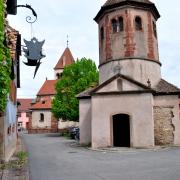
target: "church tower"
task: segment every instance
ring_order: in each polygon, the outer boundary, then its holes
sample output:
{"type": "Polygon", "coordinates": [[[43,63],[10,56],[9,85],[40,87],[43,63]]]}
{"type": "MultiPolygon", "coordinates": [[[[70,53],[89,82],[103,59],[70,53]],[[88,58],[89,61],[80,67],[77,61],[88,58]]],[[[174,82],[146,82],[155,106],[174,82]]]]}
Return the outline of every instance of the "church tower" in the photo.
{"type": "Polygon", "coordinates": [[[148,0],[107,0],[100,10],[95,19],[99,26],[99,74],[100,82],[96,87],[92,87],[81,93],[77,96],[79,100],[80,124],[80,144],[92,144],[92,148],[113,147],[152,147],[156,145],[171,145],[180,144],[180,124],[179,103],[180,89],[165,80],[161,78],[161,64],[159,60],[157,32],[156,27],[156,22],[160,16],[156,6],[148,0]]]}
{"type": "Polygon", "coordinates": [[[157,85],[161,78],[161,70],[160,72],[161,63],[159,62],[158,43],[156,26],[156,22],[160,16],[158,11],[156,7],[153,3],[148,0],[107,0],[105,4],[101,8],[101,9],[96,16],[95,19],[99,26],[99,62],[100,80],[100,84],[111,78],[113,76],[118,73],[128,76],[133,79],[146,85],[147,85],[147,82],[151,83],[152,88],[157,85]]]}
{"type": "Polygon", "coordinates": [[[70,49],[69,48],[68,46],[64,51],[62,55],[54,68],[54,73],[55,79],[60,79],[60,77],[61,77],[65,66],[72,64],[75,62],[72,54],[70,49]]]}

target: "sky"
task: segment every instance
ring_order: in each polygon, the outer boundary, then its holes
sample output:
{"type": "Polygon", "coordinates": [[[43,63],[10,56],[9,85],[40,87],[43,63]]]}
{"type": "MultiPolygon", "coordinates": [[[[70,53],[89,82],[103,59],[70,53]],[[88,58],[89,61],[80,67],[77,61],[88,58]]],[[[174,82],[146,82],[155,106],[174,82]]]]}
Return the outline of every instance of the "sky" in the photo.
{"type": "MultiPolygon", "coordinates": [[[[18,0],[18,4],[28,4],[32,6],[38,15],[37,21],[32,26],[26,22],[26,16],[31,15],[32,14],[30,10],[25,8],[18,8],[18,12],[16,16],[8,15],[9,24],[17,30],[19,31],[22,36],[22,44],[24,44],[23,39],[29,40],[33,37],[35,37],[40,41],[45,39],[45,43],[43,47],[43,52],[45,53],[46,57],[42,59],[42,63],[34,80],[33,78],[34,68],[26,66],[22,63],[27,60],[22,54],[21,59],[21,87],[18,91],[18,98],[35,98],[38,91],[44,82],[46,78],[50,79],[54,79],[54,69],[53,69],[67,46],[67,34],[69,37],[69,47],[75,59],[84,57],[93,59],[98,67],[99,62],[98,53],[98,27],[93,19],[96,15],[106,0],[42,0],[44,1],[36,0],[18,0]]],[[[167,0],[152,0],[156,5],[161,15],[161,17],[157,23],[159,46],[160,61],[162,64],[161,73],[162,71],[162,77],[176,86],[180,87],[180,20],[180,13],[179,9],[180,5],[180,0],[175,0],[171,1],[167,0]]]]}

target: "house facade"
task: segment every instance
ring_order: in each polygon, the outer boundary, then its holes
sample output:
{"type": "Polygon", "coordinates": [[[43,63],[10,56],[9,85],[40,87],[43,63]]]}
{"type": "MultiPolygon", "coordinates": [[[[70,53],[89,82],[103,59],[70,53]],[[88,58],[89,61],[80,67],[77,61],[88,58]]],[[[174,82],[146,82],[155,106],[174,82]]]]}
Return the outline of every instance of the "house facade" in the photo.
{"type": "Polygon", "coordinates": [[[67,47],[60,58],[56,65],[54,69],[54,75],[55,79],[53,80],[46,80],[43,85],[40,89],[38,93],[36,98],[35,103],[33,103],[30,109],[31,110],[30,115],[30,119],[28,132],[31,133],[51,133],[58,132],[59,126],[58,120],[54,117],[52,111],[51,113],[52,105],[52,101],[56,93],[55,86],[57,82],[61,77],[65,66],[69,65],[75,62],[71,52],[69,48],[67,47]]]}
{"type": "Polygon", "coordinates": [[[28,129],[29,117],[29,113],[31,106],[32,101],[33,103],[33,99],[17,99],[18,105],[18,131],[26,130],[28,129]]]}
{"type": "Polygon", "coordinates": [[[10,87],[10,91],[7,98],[7,104],[6,109],[4,113],[0,113],[0,161],[8,161],[14,152],[16,148],[17,138],[17,92],[17,88],[20,87],[19,74],[19,58],[21,54],[21,37],[18,31],[17,31],[10,26],[9,25],[7,20],[6,22],[6,28],[5,26],[6,34],[6,43],[9,49],[10,49],[10,53],[12,62],[11,73],[11,81],[9,85],[10,87]]]}
{"type": "Polygon", "coordinates": [[[111,147],[115,146],[120,147],[152,147],[156,145],[173,145],[180,144],[180,126],[179,101],[180,89],[161,78],[161,64],[159,59],[158,42],[156,23],[160,16],[155,4],[147,0],[107,0],[94,19],[98,23],[99,33],[99,86],[87,90],[78,95],[80,103],[79,107],[80,111],[80,144],[92,144],[92,148],[111,147]]]}

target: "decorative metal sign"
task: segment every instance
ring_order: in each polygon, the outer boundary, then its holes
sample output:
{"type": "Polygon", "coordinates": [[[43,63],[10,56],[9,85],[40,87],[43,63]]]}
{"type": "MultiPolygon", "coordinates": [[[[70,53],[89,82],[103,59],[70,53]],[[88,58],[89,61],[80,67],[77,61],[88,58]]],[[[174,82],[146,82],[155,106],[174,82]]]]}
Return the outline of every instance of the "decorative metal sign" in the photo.
{"type": "Polygon", "coordinates": [[[24,56],[27,58],[27,62],[24,62],[25,65],[30,66],[36,66],[36,68],[34,74],[34,79],[35,77],[35,76],[38,70],[41,63],[41,59],[45,57],[45,56],[42,52],[42,47],[45,42],[45,40],[41,41],[38,41],[35,37],[30,40],[32,41],[28,41],[24,39],[24,43],[27,45],[23,48],[23,50],[25,54],[24,56]]]}
{"type": "MultiPolygon", "coordinates": [[[[30,66],[36,66],[34,74],[34,79],[41,63],[41,59],[45,57],[46,56],[42,54],[42,47],[45,42],[45,40],[44,40],[40,42],[36,39],[38,38],[33,37],[30,42],[24,39],[24,42],[26,46],[24,46],[23,50],[25,54],[26,59],[27,57],[27,62],[24,62],[25,65],[30,66]]],[[[26,21],[31,24],[31,31],[32,29],[32,25],[37,19],[37,14],[33,8],[29,5],[28,4],[24,5],[17,5],[17,0],[7,0],[7,7],[6,9],[8,14],[11,14],[16,15],[17,13],[17,8],[21,7],[23,8],[27,8],[31,10],[33,15],[35,18],[35,19],[30,16],[28,16],[26,17],[26,21]]],[[[31,36],[32,38],[32,35],[31,36]]]]}

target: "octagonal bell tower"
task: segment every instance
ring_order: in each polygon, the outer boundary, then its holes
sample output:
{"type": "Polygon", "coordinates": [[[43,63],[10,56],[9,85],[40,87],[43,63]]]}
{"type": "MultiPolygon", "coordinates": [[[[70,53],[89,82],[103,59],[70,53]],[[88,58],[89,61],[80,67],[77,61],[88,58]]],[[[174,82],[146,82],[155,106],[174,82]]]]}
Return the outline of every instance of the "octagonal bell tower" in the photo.
{"type": "Polygon", "coordinates": [[[101,8],[95,19],[99,26],[99,62],[100,80],[100,84],[104,82],[113,76],[118,73],[128,76],[135,80],[147,85],[147,81],[151,81],[151,86],[153,87],[157,85],[161,78],[161,63],[159,62],[158,43],[156,26],[156,22],[160,16],[158,11],[156,7],[153,3],[148,0],[107,0],[105,4],[101,8]]]}

